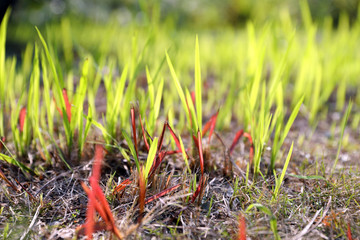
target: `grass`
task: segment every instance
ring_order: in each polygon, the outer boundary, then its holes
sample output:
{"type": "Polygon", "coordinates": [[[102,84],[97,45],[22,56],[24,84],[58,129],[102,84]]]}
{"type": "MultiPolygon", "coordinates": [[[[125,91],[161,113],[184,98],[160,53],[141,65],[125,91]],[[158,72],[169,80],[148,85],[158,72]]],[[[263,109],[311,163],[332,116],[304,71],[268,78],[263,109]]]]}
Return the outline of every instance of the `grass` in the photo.
{"type": "Polygon", "coordinates": [[[143,24],[133,21],[122,27],[112,19],[105,26],[91,22],[83,22],[68,16],[43,28],[33,28],[34,39],[29,39],[20,60],[6,54],[5,44],[10,10],[6,14],[0,28],[0,162],[2,185],[1,191],[0,236],[4,239],[53,237],[65,235],[63,228],[70,231],[70,239],[82,235],[92,238],[183,238],[230,238],[279,239],[297,236],[343,238],[360,234],[357,213],[359,206],[359,173],[356,161],[359,149],[359,71],[357,61],[360,52],[357,41],[360,30],[359,19],[350,25],[347,15],[342,15],[338,27],[332,27],[331,19],[321,23],[313,21],[306,1],[300,1],[303,20],[298,27],[286,12],[264,24],[248,21],[244,28],[236,29],[230,27],[213,31],[176,28],[170,21],[159,21],[150,12],[155,10],[142,1],[142,8],[147,17],[143,24]]]}

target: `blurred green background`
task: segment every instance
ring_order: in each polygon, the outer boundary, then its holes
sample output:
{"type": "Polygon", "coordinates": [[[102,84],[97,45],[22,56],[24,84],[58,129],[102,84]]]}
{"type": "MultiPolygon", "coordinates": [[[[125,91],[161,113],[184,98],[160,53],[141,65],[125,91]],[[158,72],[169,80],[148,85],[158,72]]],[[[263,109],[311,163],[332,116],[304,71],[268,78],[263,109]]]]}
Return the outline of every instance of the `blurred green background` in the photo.
{"type": "MultiPolygon", "coordinates": [[[[125,23],[132,19],[142,22],[146,21],[150,17],[156,17],[164,21],[170,17],[175,20],[177,25],[189,27],[214,28],[229,24],[235,26],[243,25],[246,21],[250,19],[256,22],[262,22],[278,16],[282,9],[289,9],[291,15],[294,20],[299,20],[301,16],[298,0],[290,0],[286,1],[282,0],[155,0],[151,1],[143,0],[122,0],[40,0],[2,0],[3,9],[8,2],[14,4],[11,24],[27,23],[40,26],[50,21],[58,20],[62,15],[73,15],[79,18],[89,19],[99,22],[105,22],[111,17],[115,16],[121,23],[125,23]]],[[[330,15],[334,20],[335,27],[342,12],[346,12],[352,22],[356,18],[359,2],[358,0],[309,0],[309,5],[314,20],[323,21],[321,20],[330,15]]]]}
{"type": "MultiPolygon", "coordinates": [[[[127,26],[133,24],[140,26],[146,26],[150,24],[172,26],[168,29],[185,29],[197,32],[204,30],[220,30],[224,28],[243,28],[249,20],[260,26],[269,21],[275,21],[283,17],[290,17],[296,28],[302,28],[302,19],[299,0],[176,0],[155,0],[149,1],[143,0],[30,0],[1,0],[1,15],[5,12],[8,4],[12,5],[12,13],[10,19],[7,37],[7,54],[20,56],[25,47],[26,43],[31,42],[37,37],[33,26],[37,26],[43,31],[46,25],[59,23],[62,17],[66,16],[73,23],[94,24],[98,26],[106,26],[117,21],[119,26],[127,26]]],[[[308,0],[313,21],[321,24],[331,16],[333,29],[337,27],[342,14],[346,13],[350,25],[356,21],[359,10],[359,0],[308,0]]]]}

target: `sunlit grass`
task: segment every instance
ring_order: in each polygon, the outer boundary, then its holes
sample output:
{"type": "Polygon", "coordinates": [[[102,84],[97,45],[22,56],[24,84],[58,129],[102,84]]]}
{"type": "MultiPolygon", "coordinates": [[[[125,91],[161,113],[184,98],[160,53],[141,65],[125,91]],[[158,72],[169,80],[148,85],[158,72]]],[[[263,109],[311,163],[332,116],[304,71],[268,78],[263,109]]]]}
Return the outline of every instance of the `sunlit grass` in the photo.
{"type": "MultiPolygon", "coordinates": [[[[289,149],[286,141],[297,118],[301,118],[314,129],[327,117],[328,112],[347,109],[342,119],[337,151],[331,171],[322,178],[316,173],[316,179],[326,180],[327,175],[332,177],[337,167],[343,143],[349,140],[343,136],[350,118],[353,130],[359,128],[360,114],[350,112],[360,104],[359,85],[360,69],[358,65],[360,50],[358,43],[360,20],[350,25],[347,15],[341,15],[338,28],[333,28],[330,20],[320,23],[313,22],[306,0],[300,2],[303,26],[297,27],[287,12],[263,25],[249,20],[244,28],[194,32],[190,30],[178,29],[171,24],[150,18],[150,9],[143,0],[142,7],[149,16],[143,26],[135,22],[122,26],[112,19],[107,27],[91,23],[80,23],[70,17],[65,17],[58,23],[50,23],[45,30],[33,29],[36,41],[29,41],[20,59],[6,55],[5,46],[7,23],[10,12],[6,13],[0,28],[0,152],[0,161],[16,166],[25,173],[37,174],[58,165],[57,160],[61,159],[67,168],[72,169],[73,165],[89,161],[87,144],[105,143],[106,151],[112,156],[125,158],[131,180],[127,179],[116,188],[120,192],[133,182],[139,195],[140,223],[147,203],[155,200],[180,187],[189,194],[182,199],[189,205],[197,199],[200,206],[208,178],[223,168],[224,177],[233,180],[239,169],[238,161],[231,155],[242,135],[250,156],[245,155],[244,179],[246,192],[254,188],[259,179],[266,181],[275,176],[271,202],[275,204],[282,194],[282,188],[293,152],[309,138],[303,134],[294,140],[289,149]],[[182,174],[183,182],[154,194],[145,200],[147,193],[156,189],[156,178],[163,174],[163,160],[166,155],[169,167],[175,166],[182,174]],[[210,139],[213,131],[236,137],[231,146],[226,146],[231,138],[217,141],[210,139]],[[226,163],[213,164],[211,158],[218,158],[219,147],[226,163]],[[277,163],[283,166],[279,177],[276,168],[277,163]],[[349,91],[354,95],[352,102],[348,100],[349,91]],[[202,138],[209,129],[209,139],[202,138]],[[35,156],[28,162],[28,156],[35,156]]],[[[275,239],[279,239],[276,218],[268,206],[258,203],[248,205],[246,213],[258,209],[270,218],[270,227],[275,239]]],[[[232,201],[239,192],[240,177],[236,176],[232,201]]],[[[330,131],[334,139],[337,121],[333,121],[330,131]]],[[[307,176],[291,174],[297,178],[312,179],[307,176]]],[[[173,176],[169,175],[166,186],[173,176]]],[[[216,204],[211,196],[211,205],[216,204]]]]}

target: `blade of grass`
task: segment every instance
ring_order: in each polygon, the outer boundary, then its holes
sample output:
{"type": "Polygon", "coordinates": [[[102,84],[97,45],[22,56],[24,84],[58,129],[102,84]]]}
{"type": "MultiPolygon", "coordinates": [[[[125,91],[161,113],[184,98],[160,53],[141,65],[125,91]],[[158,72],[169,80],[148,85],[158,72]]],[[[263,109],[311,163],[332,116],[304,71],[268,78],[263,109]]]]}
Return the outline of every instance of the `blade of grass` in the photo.
{"type": "Polygon", "coordinates": [[[199,46],[198,37],[196,34],[195,53],[195,87],[196,105],[197,121],[199,129],[201,130],[202,128],[202,87],[201,72],[200,59],[199,46]]]}
{"type": "Polygon", "coordinates": [[[339,157],[342,145],[345,128],[348,121],[348,119],[352,109],[352,101],[350,101],[345,114],[342,120],[341,127],[341,132],[340,139],[338,144],[338,148],[336,157],[331,171],[330,177],[332,177],[333,174],[335,170],[339,157]]]}
{"type": "Polygon", "coordinates": [[[35,27],[43,47],[47,61],[49,64],[52,71],[55,85],[55,99],[60,103],[60,107],[63,117],[63,124],[65,129],[65,133],[68,147],[71,148],[72,144],[73,137],[71,131],[68,117],[67,112],[69,112],[66,107],[66,106],[70,107],[65,103],[65,97],[63,93],[63,87],[64,83],[63,83],[62,79],[59,78],[54,61],[53,60],[48,47],[41,33],[37,27],[35,27]]]}
{"type": "Polygon", "coordinates": [[[289,151],[283,168],[280,178],[277,183],[275,188],[274,195],[273,199],[276,199],[278,195],[281,185],[285,176],[286,171],[291,158],[292,153],[293,149],[293,144],[294,146],[293,141],[289,151]]]}
{"type": "Polygon", "coordinates": [[[30,173],[34,174],[34,172],[29,168],[25,165],[12,156],[9,156],[2,153],[0,153],[0,160],[2,160],[8,163],[18,167],[25,173],[27,172],[30,173]]]}
{"type": "Polygon", "coordinates": [[[148,177],[150,170],[153,165],[155,158],[157,150],[158,141],[159,140],[155,137],[151,144],[149,152],[147,158],[144,175],[146,180],[148,177]]]}
{"type": "Polygon", "coordinates": [[[6,139],[3,135],[1,138],[0,136],[0,151],[3,149],[6,139]]]}
{"type": "Polygon", "coordinates": [[[24,131],[24,125],[25,123],[27,110],[26,107],[22,107],[24,108],[21,108],[19,116],[19,129],[21,133],[24,131]]]}
{"type": "MultiPolygon", "coordinates": [[[[281,134],[281,139],[280,136],[280,132],[277,133],[279,134],[275,134],[276,138],[274,140],[274,144],[272,150],[272,154],[270,164],[270,171],[272,172],[274,168],[275,164],[276,157],[287,136],[287,135],[297,116],[301,106],[304,100],[304,96],[303,95],[299,101],[298,101],[291,114],[286,124],[284,129],[281,134]],[[280,140],[277,139],[280,138],[280,140]]],[[[280,128],[276,130],[276,131],[280,131],[280,128]]]]}
{"type": "Polygon", "coordinates": [[[145,204],[146,186],[146,179],[144,171],[144,167],[142,166],[139,172],[139,182],[138,180],[139,186],[139,197],[138,201],[139,205],[139,213],[138,222],[139,224],[143,221],[142,220],[144,209],[145,204]]]}
{"type": "Polygon", "coordinates": [[[245,212],[249,212],[252,208],[256,208],[258,209],[269,216],[270,218],[270,226],[272,231],[274,235],[274,239],[279,240],[280,240],[280,237],[277,230],[277,222],[276,218],[272,213],[269,208],[266,207],[261,204],[256,203],[254,204],[249,205],[245,212]]]}
{"type": "Polygon", "coordinates": [[[138,154],[137,141],[136,125],[135,120],[135,110],[132,106],[131,108],[131,120],[133,135],[135,150],[137,158],[138,158],[138,154]]]}
{"type": "Polygon", "coordinates": [[[201,173],[202,177],[204,174],[204,160],[203,153],[202,142],[201,133],[199,130],[197,136],[198,143],[199,159],[200,161],[201,173]]]}
{"type": "Polygon", "coordinates": [[[124,181],[119,184],[119,185],[114,188],[113,193],[114,194],[115,194],[121,191],[126,188],[126,186],[130,185],[133,182],[129,179],[125,179],[124,181]]]}
{"type": "Polygon", "coordinates": [[[350,223],[347,223],[347,234],[348,240],[352,240],[353,238],[352,239],[352,234],[351,230],[350,223]]]}
{"type": "Polygon", "coordinates": [[[131,153],[135,161],[135,162],[138,172],[140,172],[140,166],[138,158],[136,153],[135,148],[130,137],[129,136],[124,130],[122,130],[122,134],[125,139],[127,143],[131,153]]]}
{"type": "Polygon", "coordinates": [[[139,114],[139,119],[141,126],[143,138],[147,151],[149,151],[150,148],[146,137],[146,132],[143,125],[141,118],[141,114],[139,114]]]}
{"type": "Polygon", "coordinates": [[[241,213],[238,218],[238,233],[237,240],[246,240],[246,225],[245,218],[241,213]]]}
{"type": "MultiPolygon", "coordinates": [[[[95,154],[92,172],[92,174],[89,179],[91,187],[91,191],[87,190],[88,196],[89,194],[88,211],[89,215],[86,227],[86,231],[88,238],[92,239],[92,234],[94,230],[94,215],[95,213],[94,208],[98,211],[101,216],[105,221],[105,222],[108,227],[107,229],[111,230],[120,240],[124,237],[122,235],[115,225],[115,221],[108,203],[103,192],[100,187],[98,181],[99,183],[101,172],[101,167],[104,156],[104,148],[100,145],[95,145],[95,154]]],[[[83,187],[85,191],[86,191],[86,187],[83,187]]],[[[85,184],[82,185],[86,186],[85,184]]]]}
{"type": "Polygon", "coordinates": [[[176,88],[181,101],[182,105],[187,117],[189,123],[191,122],[190,113],[189,115],[187,102],[185,96],[185,95],[182,88],[175,71],[170,58],[168,55],[167,50],[165,53],[167,61],[170,71],[174,84],[176,88]]]}
{"type": "Polygon", "coordinates": [[[68,122],[71,122],[72,113],[71,112],[71,103],[69,101],[67,91],[64,87],[62,90],[62,94],[65,104],[66,114],[68,122]]]}
{"type": "Polygon", "coordinates": [[[0,178],[1,178],[12,188],[13,188],[14,191],[18,192],[18,190],[16,186],[9,180],[8,180],[0,168],[0,178]]]}
{"type": "Polygon", "coordinates": [[[179,151],[181,150],[181,145],[179,139],[168,122],[167,121],[166,125],[169,130],[172,137],[179,151]]]}
{"type": "Polygon", "coordinates": [[[0,107],[1,105],[0,112],[0,136],[1,136],[5,135],[4,128],[4,120],[3,120],[5,109],[4,102],[5,104],[5,95],[6,77],[5,62],[6,50],[5,46],[6,40],[7,27],[9,18],[11,11],[9,7],[5,13],[1,22],[0,29],[0,103],[1,101],[0,107]]]}
{"type": "Polygon", "coordinates": [[[183,158],[185,162],[187,169],[189,173],[190,174],[191,174],[191,170],[188,162],[188,158],[185,150],[181,136],[179,134],[179,140],[182,153],[183,158]]]}
{"type": "Polygon", "coordinates": [[[195,133],[198,129],[199,131],[198,125],[197,118],[193,102],[192,101],[191,96],[188,90],[188,89],[185,90],[186,96],[186,101],[188,109],[191,119],[190,119],[192,123],[191,124],[192,128],[193,126],[193,133],[195,133]]]}
{"type": "Polygon", "coordinates": [[[180,184],[178,184],[174,186],[164,190],[157,194],[150,197],[145,200],[145,205],[165,195],[177,189],[182,185],[180,184]]]}
{"type": "Polygon", "coordinates": [[[236,134],[230,147],[229,150],[230,156],[233,151],[236,145],[240,139],[243,135],[244,134],[244,130],[240,129],[242,130],[239,130],[236,134]]]}

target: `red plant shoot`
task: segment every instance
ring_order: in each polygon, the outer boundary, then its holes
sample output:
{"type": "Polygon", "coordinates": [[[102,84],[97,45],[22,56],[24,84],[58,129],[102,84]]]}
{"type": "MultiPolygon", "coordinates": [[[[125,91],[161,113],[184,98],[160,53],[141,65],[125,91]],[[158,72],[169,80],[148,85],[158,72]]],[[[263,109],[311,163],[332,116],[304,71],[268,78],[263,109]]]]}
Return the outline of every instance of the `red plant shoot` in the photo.
{"type": "Polygon", "coordinates": [[[254,147],[252,138],[250,134],[246,132],[245,131],[245,134],[243,130],[239,130],[236,134],[231,145],[229,150],[229,154],[231,155],[236,145],[239,141],[242,136],[243,136],[249,139],[250,145],[251,143],[249,155],[249,160],[250,164],[252,163],[254,152],[254,147]]]}
{"type": "Polygon", "coordinates": [[[170,133],[172,136],[178,149],[178,151],[182,152],[181,151],[181,145],[179,140],[175,133],[167,121],[166,124],[166,125],[170,132],[170,133]]]}
{"type": "MultiPolygon", "coordinates": [[[[64,87],[62,91],[64,101],[65,103],[65,109],[68,121],[71,122],[71,105],[68,98],[67,91],[64,87]]],[[[55,98],[53,98],[57,110],[61,116],[62,118],[63,116],[63,112],[61,108],[60,109],[56,103],[55,98]]]]}
{"type": "Polygon", "coordinates": [[[139,114],[139,118],[142,130],[142,133],[144,141],[147,151],[149,151],[150,147],[146,138],[145,128],[144,128],[141,118],[141,114],[139,114]]]}
{"type": "Polygon", "coordinates": [[[1,137],[0,146],[0,152],[4,146],[4,141],[5,143],[6,139],[3,135],[3,137],[1,137]]]}
{"type": "Polygon", "coordinates": [[[246,240],[246,224],[245,217],[241,214],[239,215],[238,226],[238,233],[237,240],[246,240]]]}
{"type": "Polygon", "coordinates": [[[192,197],[192,202],[194,202],[196,198],[199,194],[201,191],[204,184],[204,161],[202,148],[202,144],[201,135],[200,131],[198,131],[197,137],[193,136],[195,142],[198,149],[199,154],[199,158],[201,171],[201,176],[199,184],[195,192],[192,197]]]}
{"type": "Polygon", "coordinates": [[[146,181],[145,177],[144,168],[142,168],[140,169],[139,178],[139,201],[138,199],[139,205],[139,214],[138,223],[141,223],[142,221],[142,217],[144,210],[145,203],[146,187],[146,181]]]}
{"type": "Polygon", "coordinates": [[[158,149],[156,150],[160,151],[162,146],[165,132],[167,123],[166,121],[163,126],[163,128],[161,134],[159,138],[158,149]]]}
{"type": "Polygon", "coordinates": [[[113,194],[115,194],[121,191],[126,188],[126,187],[132,183],[133,182],[129,179],[126,179],[117,186],[115,188],[113,191],[113,194]]]}
{"type": "Polygon", "coordinates": [[[24,107],[20,110],[19,117],[19,126],[20,132],[23,132],[24,128],[25,120],[27,112],[27,111],[26,107],[24,107]]]}
{"type": "Polygon", "coordinates": [[[14,191],[19,192],[17,188],[12,182],[7,179],[5,175],[0,168],[0,178],[4,180],[9,186],[13,188],[14,191]]]}
{"type": "Polygon", "coordinates": [[[166,189],[155,195],[146,199],[145,202],[145,204],[147,204],[167,194],[170,192],[175,190],[181,186],[181,184],[178,184],[170,188],[166,189]]]}
{"type": "Polygon", "coordinates": [[[91,190],[83,183],[82,184],[84,191],[88,194],[88,198],[87,213],[86,222],[84,226],[86,235],[88,239],[92,239],[92,235],[97,225],[95,222],[95,215],[97,211],[104,221],[106,225],[106,229],[113,232],[120,240],[124,237],[120,232],[115,225],[115,221],[110,208],[103,192],[100,187],[99,183],[101,172],[101,165],[104,157],[104,153],[102,145],[95,145],[95,154],[92,174],[89,179],[91,190]]]}
{"type": "Polygon", "coordinates": [[[350,223],[347,223],[347,234],[348,240],[353,240],[350,226],[350,223]]]}
{"type": "Polygon", "coordinates": [[[134,106],[133,108],[132,106],[130,111],[131,113],[131,120],[133,133],[134,143],[136,154],[138,158],[137,138],[136,133],[135,112],[134,106]]]}
{"type": "Polygon", "coordinates": [[[218,111],[213,115],[212,115],[210,119],[204,126],[202,132],[202,136],[204,136],[207,132],[208,130],[209,132],[209,136],[208,141],[210,142],[212,134],[215,128],[218,115],[219,111],[218,111]]]}
{"type": "Polygon", "coordinates": [[[197,138],[198,142],[197,146],[198,144],[199,157],[201,170],[201,174],[203,177],[204,171],[204,161],[203,154],[202,143],[201,134],[199,130],[198,132],[198,136],[197,138]]]}
{"type": "Polygon", "coordinates": [[[67,91],[65,88],[62,91],[62,92],[65,103],[67,117],[69,122],[71,122],[71,105],[68,98],[67,91]]]}
{"type": "Polygon", "coordinates": [[[193,90],[191,93],[191,97],[194,107],[196,104],[196,98],[195,93],[193,90]]]}

